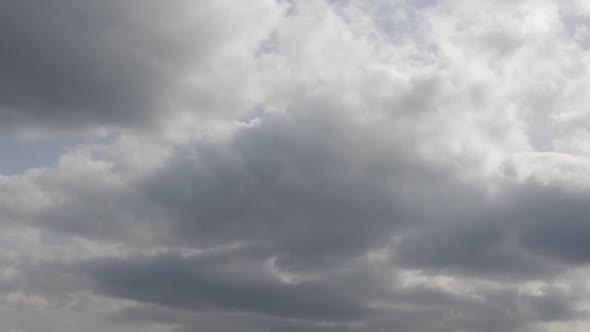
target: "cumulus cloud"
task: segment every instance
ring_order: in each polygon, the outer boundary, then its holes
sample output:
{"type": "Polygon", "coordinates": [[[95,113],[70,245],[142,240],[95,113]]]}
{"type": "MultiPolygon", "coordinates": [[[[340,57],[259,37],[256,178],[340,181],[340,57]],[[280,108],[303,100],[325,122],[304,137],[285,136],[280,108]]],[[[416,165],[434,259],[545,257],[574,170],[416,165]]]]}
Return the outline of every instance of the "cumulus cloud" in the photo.
{"type": "MultiPolygon", "coordinates": [[[[1,85],[0,121],[5,129],[32,132],[93,130],[97,127],[134,127],[152,125],[189,107],[203,113],[214,112],[212,101],[222,97],[217,93],[236,94],[231,100],[238,105],[254,98],[255,92],[242,89],[248,80],[252,54],[266,36],[281,12],[280,7],[271,1],[258,1],[248,6],[237,6],[228,2],[209,3],[185,1],[164,4],[159,1],[145,1],[140,5],[127,1],[109,1],[87,4],[66,0],[49,3],[34,0],[30,1],[3,1],[0,10],[4,26],[0,39],[5,47],[0,59],[1,85]],[[220,70],[231,64],[231,70],[220,70]]],[[[237,112],[235,104],[228,107],[227,112],[237,112]]]]}
{"type": "Polygon", "coordinates": [[[255,0],[247,3],[176,1],[172,3],[115,1],[83,4],[68,0],[53,1],[0,1],[1,40],[5,46],[0,55],[0,125],[7,135],[45,137],[106,135],[110,139],[66,148],[55,162],[0,178],[0,331],[209,331],[418,331],[550,332],[587,330],[589,321],[587,202],[590,196],[587,94],[589,8],[581,1],[309,1],[255,0]]]}

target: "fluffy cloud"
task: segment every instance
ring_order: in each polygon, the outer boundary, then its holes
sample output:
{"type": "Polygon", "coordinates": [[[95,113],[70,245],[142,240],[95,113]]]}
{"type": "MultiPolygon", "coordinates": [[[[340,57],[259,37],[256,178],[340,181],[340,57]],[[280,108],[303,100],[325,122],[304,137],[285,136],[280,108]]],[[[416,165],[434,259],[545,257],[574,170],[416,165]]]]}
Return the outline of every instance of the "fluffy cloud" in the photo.
{"type": "Polygon", "coordinates": [[[252,1],[247,3],[178,1],[173,3],[109,1],[85,5],[66,0],[49,3],[28,0],[0,2],[0,20],[6,24],[0,35],[7,52],[0,52],[0,126],[11,135],[51,136],[109,134],[110,140],[68,148],[54,163],[0,178],[0,331],[75,331],[88,324],[91,331],[377,331],[435,332],[458,331],[581,331],[588,328],[588,212],[589,186],[587,80],[587,6],[581,1],[327,1],[252,1]]]}

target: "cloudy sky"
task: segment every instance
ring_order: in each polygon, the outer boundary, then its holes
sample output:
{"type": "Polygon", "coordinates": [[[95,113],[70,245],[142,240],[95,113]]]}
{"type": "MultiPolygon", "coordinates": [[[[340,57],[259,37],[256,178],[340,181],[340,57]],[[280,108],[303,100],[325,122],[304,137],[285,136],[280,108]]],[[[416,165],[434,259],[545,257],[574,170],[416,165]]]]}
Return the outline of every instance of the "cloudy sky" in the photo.
{"type": "Polygon", "coordinates": [[[590,331],[590,2],[586,0],[173,0],[0,0],[0,332],[580,332],[590,331]]]}

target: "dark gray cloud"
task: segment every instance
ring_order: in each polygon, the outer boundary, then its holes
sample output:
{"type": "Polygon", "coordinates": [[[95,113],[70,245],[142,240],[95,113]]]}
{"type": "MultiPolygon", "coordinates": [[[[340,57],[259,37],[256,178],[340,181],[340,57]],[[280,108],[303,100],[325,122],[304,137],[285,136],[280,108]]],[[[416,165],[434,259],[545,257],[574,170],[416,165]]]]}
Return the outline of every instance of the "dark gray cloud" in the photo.
{"type": "Polygon", "coordinates": [[[240,261],[239,257],[233,257],[229,260],[219,262],[207,260],[203,262],[199,259],[185,259],[173,256],[135,257],[122,260],[110,260],[95,262],[87,268],[92,277],[97,281],[99,291],[107,294],[170,307],[201,311],[230,310],[253,312],[282,317],[327,320],[356,320],[366,318],[369,312],[363,305],[344,295],[343,291],[337,292],[324,285],[311,282],[294,285],[283,284],[263,271],[247,271],[257,265],[255,261],[240,261]]]}
{"type": "MultiPolygon", "coordinates": [[[[121,191],[99,178],[72,188],[71,198],[42,211],[43,220],[34,221],[36,225],[62,233],[75,234],[91,239],[132,242],[151,241],[179,246],[211,247],[239,243],[253,246],[277,256],[282,264],[301,267],[329,265],[386,245],[396,233],[408,228],[414,228],[454,211],[447,204],[452,197],[477,204],[478,191],[461,183],[451,170],[437,169],[425,164],[406,146],[410,143],[397,138],[385,138],[392,128],[389,123],[359,125],[336,110],[332,112],[323,109],[324,114],[321,118],[312,114],[313,110],[300,110],[288,115],[267,116],[259,126],[241,129],[228,143],[214,143],[183,147],[161,169],[129,182],[121,191]]],[[[49,191],[56,184],[49,178],[49,191]]]]}
{"type": "MultiPolygon", "coordinates": [[[[180,246],[211,247],[241,243],[245,245],[227,253],[184,258],[178,255],[136,256],[86,261],[81,269],[94,283],[99,294],[151,304],[163,309],[120,313],[129,320],[174,320],[160,311],[173,310],[204,313],[245,313],[273,317],[252,323],[280,331],[299,328],[331,329],[319,323],[326,321],[340,328],[362,331],[378,331],[393,328],[402,331],[452,331],[459,328],[470,329],[485,325],[484,331],[505,331],[523,329],[531,322],[553,322],[585,316],[576,308],[577,296],[557,289],[537,295],[519,294],[518,283],[540,279],[548,282],[565,271],[568,265],[578,263],[569,259],[568,252],[577,252],[580,243],[564,244],[550,255],[543,252],[544,246],[552,250],[550,235],[557,216],[568,215],[571,222],[561,224],[562,232],[575,233],[585,214],[585,194],[529,183],[505,186],[506,196],[491,198],[475,187],[461,182],[451,170],[436,170],[423,163],[399,141],[389,142],[382,140],[380,125],[372,124],[370,130],[328,117],[310,122],[306,112],[294,112],[287,116],[269,116],[259,126],[245,129],[227,143],[209,144],[196,149],[186,149],[159,171],[133,183],[146,196],[132,204],[148,207],[163,219],[153,224],[131,218],[130,224],[112,223],[107,234],[91,226],[119,208],[93,212],[101,219],[81,220],[76,216],[93,210],[76,203],[79,210],[66,221],[55,214],[45,227],[86,237],[119,240],[132,237],[135,227],[158,234],[158,222],[164,222],[169,228],[153,237],[159,243],[180,246]],[[405,286],[394,277],[406,269],[418,270],[433,280],[441,274],[451,278],[506,283],[498,289],[475,286],[473,290],[457,294],[436,285],[405,286]],[[263,262],[274,257],[277,268],[288,273],[318,275],[317,280],[288,284],[265,269],[263,262]],[[390,239],[400,237],[399,246],[393,241],[390,258],[379,268],[362,262],[368,251],[387,248],[390,239]],[[385,158],[382,152],[387,150],[398,158],[385,158]],[[286,323],[284,319],[304,320],[299,323],[286,323]],[[460,198],[462,202],[454,204],[448,202],[460,198]],[[305,135],[294,134],[303,130],[305,135]]],[[[131,204],[129,196],[111,197],[113,203],[131,204]]]]}
{"type": "Polygon", "coordinates": [[[206,245],[219,242],[261,242],[285,253],[294,253],[296,259],[304,257],[319,259],[332,256],[347,256],[388,240],[391,231],[417,219],[404,203],[413,198],[403,196],[399,187],[405,182],[437,176],[413,166],[412,160],[390,159],[380,154],[388,148],[395,150],[400,148],[395,142],[376,144],[375,137],[346,123],[336,115],[323,119],[316,119],[311,123],[303,115],[269,118],[258,128],[248,129],[236,136],[230,145],[221,149],[214,146],[198,151],[195,157],[178,157],[162,172],[146,182],[142,190],[154,205],[163,207],[167,219],[172,220],[175,233],[206,245]]]}
{"type": "Polygon", "coordinates": [[[570,265],[586,264],[589,258],[585,239],[589,234],[585,221],[588,214],[587,193],[573,192],[559,188],[543,186],[533,183],[525,183],[517,188],[511,187],[507,195],[481,209],[462,213],[457,219],[429,225],[421,229],[410,232],[401,242],[398,255],[400,262],[414,268],[468,272],[494,278],[515,277],[533,278],[537,276],[550,277],[556,273],[560,273],[570,265]]]}
{"type": "Polygon", "coordinates": [[[98,292],[149,304],[127,308],[112,319],[127,323],[151,321],[182,326],[198,325],[208,320],[209,315],[216,318],[207,322],[221,331],[229,331],[236,327],[222,321],[240,322],[253,329],[265,327],[275,331],[289,331],[299,329],[306,331],[330,331],[340,329],[355,331],[386,331],[393,328],[399,331],[449,331],[480,328],[484,331],[497,332],[525,328],[531,321],[540,322],[564,321],[584,317],[585,313],[578,310],[574,305],[580,295],[557,288],[548,288],[538,295],[520,294],[516,287],[506,287],[498,290],[481,288],[465,294],[452,293],[432,285],[406,287],[396,283],[365,283],[363,275],[376,273],[363,266],[311,282],[288,284],[280,281],[263,269],[253,268],[261,262],[251,261],[245,256],[235,253],[230,255],[184,258],[175,255],[141,256],[85,262],[81,270],[94,281],[98,292]],[[371,295],[372,289],[382,291],[381,306],[369,306],[377,298],[371,295]],[[349,296],[356,292],[358,296],[349,296]]]}
{"type": "MultiPolygon", "coordinates": [[[[46,1],[26,0],[22,1],[1,1],[0,6],[0,20],[2,24],[0,42],[3,46],[0,56],[0,122],[5,129],[20,130],[27,127],[68,131],[79,129],[92,129],[98,126],[144,126],[162,120],[163,112],[169,115],[183,103],[176,94],[185,76],[193,74],[218,48],[234,38],[243,38],[245,44],[254,47],[248,40],[261,38],[255,26],[243,28],[257,15],[264,21],[266,13],[263,6],[254,6],[249,10],[222,4],[182,1],[164,4],[160,1],[143,1],[140,6],[131,1],[103,1],[95,3],[82,3],[70,0],[46,1]],[[220,21],[221,16],[234,19],[235,28],[231,28],[220,21]]],[[[196,105],[196,112],[208,112],[202,104],[196,105]]]]}
{"type": "MultiPolygon", "coordinates": [[[[390,123],[357,123],[345,113],[330,112],[323,103],[322,117],[311,116],[309,110],[295,110],[286,115],[268,115],[259,125],[241,129],[230,141],[183,147],[162,167],[128,183],[124,190],[114,192],[99,179],[70,188],[77,198],[47,210],[37,226],[61,234],[72,234],[92,240],[123,241],[144,246],[155,243],[170,246],[208,248],[242,243],[243,247],[220,254],[207,254],[187,258],[178,254],[158,255],[132,255],[126,258],[91,259],[69,269],[81,289],[93,289],[97,294],[151,305],[143,311],[129,309],[119,313],[118,321],[158,321],[187,327],[197,323],[174,316],[171,312],[245,314],[251,324],[278,331],[348,329],[355,331],[451,331],[485,326],[484,331],[515,331],[533,322],[549,322],[585,317],[576,307],[577,296],[556,289],[539,295],[519,294],[519,282],[540,280],[548,282],[567,270],[567,265],[583,262],[579,241],[564,241],[556,248],[551,236],[558,219],[567,215],[570,221],[559,224],[562,234],[578,234],[586,211],[585,194],[532,183],[502,185],[503,196],[490,197],[478,185],[462,182],[454,169],[433,167],[419,158],[403,139],[386,140],[384,135],[395,126],[390,123]],[[499,289],[476,286],[471,290],[455,293],[433,282],[442,275],[469,283],[474,280],[501,283],[499,289]],[[434,284],[406,286],[398,276],[408,270],[419,271],[434,284]],[[277,270],[305,278],[290,284],[271,272],[265,264],[272,259],[277,270]],[[375,265],[365,262],[368,252],[376,250],[391,256],[375,265]],[[250,315],[260,315],[265,319],[252,321],[250,315]],[[571,252],[577,253],[577,259],[571,260],[571,252]]],[[[43,285],[38,279],[28,283],[43,285]]]]}

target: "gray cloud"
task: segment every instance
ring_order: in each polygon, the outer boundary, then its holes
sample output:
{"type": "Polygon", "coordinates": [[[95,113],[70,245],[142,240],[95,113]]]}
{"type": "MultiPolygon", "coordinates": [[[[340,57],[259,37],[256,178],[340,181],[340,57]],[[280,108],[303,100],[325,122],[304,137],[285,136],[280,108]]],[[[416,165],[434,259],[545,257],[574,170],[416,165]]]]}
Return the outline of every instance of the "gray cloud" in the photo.
{"type": "Polygon", "coordinates": [[[459,270],[496,278],[521,276],[528,278],[541,275],[545,277],[560,273],[570,265],[585,264],[588,260],[583,239],[588,235],[584,220],[587,214],[587,193],[576,193],[530,183],[511,189],[511,193],[502,199],[491,204],[484,209],[464,213],[455,220],[432,225],[410,233],[401,242],[399,249],[399,258],[402,263],[412,267],[439,270],[459,270]]]}
{"type": "MultiPolygon", "coordinates": [[[[50,2],[0,0],[0,41],[7,46],[0,56],[0,127],[16,133],[39,132],[51,135],[117,128],[118,134],[103,144],[83,144],[64,151],[55,164],[0,178],[0,310],[0,330],[17,328],[26,312],[35,317],[21,328],[33,332],[45,326],[56,331],[74,331],[89,321],[95,330],[206,331],[497,332],[557,332],[588,328],[587,202],[590,183],[586,120],[588,77],[585,52],[562,18],[574,8],[584,15],[579,2],[511,2],[401,1],[385,5],[358,1],[250,1],[247,6],[228,2],[148,2],[109,1],[87,4],[64,0],[50,2]]],[[[571,28],[580,36],[584,27],[571,28]]]]}
{"type": "Polygon", "coordinates": [[[282,317],[333,320],[357,320],[367,317],[368,310],[342,293],[335,292],[327,287],[312,283],[304,283],[296,285],[283,284],[261,271],[247,271],[257,262],[241,262],[237,256],[228,261],[214,262],[208,261],[202,262],[198,259],[184,259],[172,256],[152,257],[132,257],[132,259],[97,262],[89,266],[90,273],[97,282],[99,291],[125,298],[172,307],[196,310],[212,310],[219,309],[255,312],[282,317]]]}
{"type": "MultiPolygon", "coordinates": [[[[380,125],[373,125],[370,130],[331,121],[308,123],[305,111],[301,115],[269,117],[258,127],[245,129],[226,145],[205,145],[203,149],[183,151],[162,169],[135,183],[147,200],[134,203],[157,211],[164,209],[163,218],[169,229],[154,238],[170,245],[205,247],[242,243],[247,246],[227,254],[188,258],[172,255],[146,256],[88,261],[82,270],[95,282],[98,293],[174,309],[201,312],[245,312],[275,317],[277,330],[289,330],[282,318],[301,319],[311,328],[325,319],[339,327],[359,320],[362,326],[348,325],[351,330],[370,331],[395,327],[402,331],[448,331],[485,325],[488,331],[518,330],[533,321],[550,322],[585,316],[574,307],[578,299],[558,290],[540,295],[518,295],[518,283],[538,279],[549,281],[565,271],[568,261],[567,250],[546,256],[532,239],[566,210],[573,226],[579,224],[584,214],[584,195],[532,183],[502,188],[510,193],[495,199],[453,178],[453,172],[438,172],[419,162],[410,151],[398,150],[393,154],[402,159],[384,158],[378,151],[400,148],[398,143],[380,141],[380,125]],[[497,290],[478,287],[464,294],[455,294],[437,285],[409,287],[384,281],[405,269],[423,270],[428,278],[442,274],[460,280],[473,278],[508,284],[497,290]],[[379,249],[395,236],[401,236],[400,246],[393,245],[393,265],[385,264],[382,271],[367,264],[332,279],[330,272],[358,262],[369,251],[379,249]],[[305,276],[319,274],[320,281],[291,285],[263,271],[261,261],[273,258],[278,269],[305,276]],[[382,190],[386,178],[399,185],[382,190]],[[449,205],[449,195],[464,202],[449,205]],[[296,129],[308,132],[302,136],[292,134],[296,129]],[[403,189],[407,182],[413,184],[411,192],[403,189]],[[308,139],[317,145],[303,145],[308,139]],[[432,320],[418,319],[427,314],[432,320]],[[376,196],[376,200],[359,199],[376,196]],[[377,302],[383,306],[370,307],[377,302]]],[[[78,228],[51,221],[46,227],[91,238],[123,239],[129,237],[135,227],[154,227],[139,220],[105,235],[93,228],[78,228]]],[[[129,205],[128,197],[122,196],[122,203],[129,205]]],[[[80,224],[97,222],[91,218],[80,224]]]]}
{"type": "MultiPolygon", "coordinates": [[[[235,253],[229,256],[203,260],[199,258],[182,258],[172,255],[150,257],[142,256],[86,262],[83,269],[96,283],[100,292],[153,305],[133,307],[119,313],[116,319],[122,322],[152,321],[183,326],[198,325],[202,319],[206,323],[208,316],[219,317],[208,323],[223,330],[236,328],[220,321],[247,322],[246,328],[266,327],[279,331],[303,330],[318,331],[342,329],[354,331],[384,331],[394,328],[400,331],[447,331],[480,328],[484,331],[502,331],[524,329],[531,321],[550,322],[577,319],[586,315],[574,307],[578,294],[549,287],[537,295],[519,294],[516,288],[506,287],[498,290],[481,288],[465,294],[455,294],[432,285],[409,287],[391,283],[381,307],[367,306],[376,297],[369,295],[372,288],[385,291],[386,283],[363,284],[364,279],[353,278],[351,283],[341,283],[355,274],[356,269],[315,281],[288,285],[274,278],[262,269],[254,271],[249,269],[259,264],[235,253]],[[344,295],[356,288],[364,289],[355,297],[344,295]],[[194,313],[198,314],[200,318],[194,319],[194,313]]],[[[365,269],[364,274],[375,273],[365,269]]]]}
{"type": "MultiPolygon", "coordinates": [[[[229,41],[242,38],[245,45],[256,45],[248,41],[264,38],[256,24],[245,27],[257,16],[263,20],[272,12],[272,6],[256,5],[247,10],[222,4],[181,1],[165,4],[159,1],[145,1],[138,5],[129,1],[103,1],[99,3],[81,3],[69,0],[61,0],[49,3],[44,1],[28,0],[24,1],[3,1],[0,5],[0,18],[2,22],[0,64],[0,121],[3,127],[17,131],[27,127],[64,131],[80,129],[92,129],[98,126],[132,127],[152,125],[163,119],[162,109],[184,108],[179,91],[186,76],[192,75],[212,57],[216,56],[216,51],[229,41]],[[239,31],[219,22],[222,17],[232,18],[239,31]]],[[[201,103],[196,108],[207,108],[201,103]]],[[[194,86],[194,94],[200,89],[194,86]]],[[[207,109],[196,110],[207,113],[207,109]]]]}

